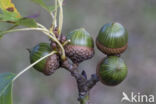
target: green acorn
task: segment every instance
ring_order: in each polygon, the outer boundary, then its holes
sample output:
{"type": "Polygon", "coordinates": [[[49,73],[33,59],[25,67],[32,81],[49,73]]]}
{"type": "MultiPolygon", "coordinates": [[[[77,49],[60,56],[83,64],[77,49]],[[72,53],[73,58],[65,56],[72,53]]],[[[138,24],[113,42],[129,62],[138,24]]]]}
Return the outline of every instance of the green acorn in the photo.
{"type": "Polygon", "coordinates": [[[117,23],[108,23],[110,24],[105,24],[101,29],[99,32],[99,33],[96,40],[96,44],[98,49],[104,53],[108,55],[114,55],[123,53],[126,49],[128,45],[127,46],[128,42],[128,33],[127,31],[121,24],[117,23]]]}
{"type": "MultiPolygon", "coordinates": [[[[58,69],[60,65],[59,62],[59,58],[57,54],[54,54],[46,58],[34,66],[34,69],[38,70],[40,72],[44,73],[46,75],[50,75],[54,73],[56,69],[58,69]]],[[[52,49],[51,49],[49,44],[47,43],[39,43],[39,44],[35,46],[31,51],[30,49],[30,62],[33,63],[42,57],[50,53],[51,51],[52,53],[52,49]]]]}
{"type": "Polygon", "coordinates": [[[94,54],[94,43],[92,38],[88,32],[83,28],[79,28],[81,29],[77,29],[71,32],[67,35],[67,40],[71,40],[71,42],[67,45],[65,47],[66,55],[75,63],[79,63],[85,60],[92,58],[94,54]]]}
{"type": "Polygon", "coordinates": [[[105,58],[97,65],[97,67],[96,72],[97,70],[97,75],[102,83],[106,85],[113,86],[117,85],[123,81],[126,77],[128,72],[127,69],[127,67],[124,61],[124,60],[117,56],[109,56],[105,58]]]}

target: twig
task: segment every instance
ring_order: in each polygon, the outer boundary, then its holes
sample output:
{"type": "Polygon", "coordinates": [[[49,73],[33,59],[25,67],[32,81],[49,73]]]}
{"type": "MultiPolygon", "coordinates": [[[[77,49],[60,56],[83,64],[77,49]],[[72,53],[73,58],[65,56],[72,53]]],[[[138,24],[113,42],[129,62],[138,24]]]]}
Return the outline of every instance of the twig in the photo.
{"type": "Polygon", "coordinates": [[[62,62],[62,67],[69,71],[76,80],[78,88],[79,93],[79,97],[78,99],[80,103],[81,104],[88,104],[89,95],[89,91],[94,87],[99,80],[97,76],[96,75],[96,74],[91,75],[91,78],[89,80],[84,76],[78,72],[78,65],[73,63],[71,63],[67,60],[66,60],[62,62]]]}

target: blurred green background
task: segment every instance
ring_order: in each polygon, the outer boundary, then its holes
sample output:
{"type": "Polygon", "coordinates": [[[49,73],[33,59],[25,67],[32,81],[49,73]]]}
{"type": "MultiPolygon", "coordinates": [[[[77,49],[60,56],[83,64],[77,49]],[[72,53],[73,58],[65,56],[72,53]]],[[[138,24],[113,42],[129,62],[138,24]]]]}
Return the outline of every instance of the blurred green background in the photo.
{"type": "MultiPolygon", "coordinates": [[[[152,94],[156,96],[156,33],[155,35],[156,27],[156,0],[65,0],[64,7],[64,16],[63,33],[66,34],[72,30],[77,28],[84,27],[93,37],[95,39],[98,32],[102,25],[109,22],[119,22],[124,25],[127,29],[129,33],[129,46],[126,52],[121,56],[126,62],[128,66],[128,76],[124,82],[119,85],[115,87],[111,87],[105,86],[99,82],[91,91],[90,96],[90,101],[95,104],[121,104],[122,92],[126,92],[130,96],[130,92],[145,94],[152,94]]],[[[71,77],[70,73],[63,69],[59,69],[55,74],[49,77],[46,77],[40,73],[32,69],[27,72],[17,79],[14,85],[14,104],[78,104],[77,99],[77,87],[74,78],[71,77]]],[[[29,55],[25,48],[31,48],[40,42],[49,42],[48,38],[39,32],[33,31],[29,31],[23,32],[10,33],[0,40],[0,73],[5,72],[12,72],[17,73],[27,66],[29,65],[29,55]]],[[[50,27],[51,19],[47,12],[29,0],[13,0],[16,6],[23,16],[26,16],[34,14],[39,13],[40,15],[36,20],[41,23],[48,27],[50,27]]],[[[95,72],[97,63],[105,56],[95,47],[96,53],[94,57],[90,60],[84,62],[80,65],[80,69],[85,69],[89,75],[95,72]]],[[[0,24],[0,29],[5,29],[8,25],[4,24],[0,24]]],[[[129,104],[127,101],[123,104],[129,104]]],[[[148,104],[144,102],[145,103],[137,103],[140,104],[148,104]]],[[[44,0],[48,2],[50,0],[44,0]]]]}

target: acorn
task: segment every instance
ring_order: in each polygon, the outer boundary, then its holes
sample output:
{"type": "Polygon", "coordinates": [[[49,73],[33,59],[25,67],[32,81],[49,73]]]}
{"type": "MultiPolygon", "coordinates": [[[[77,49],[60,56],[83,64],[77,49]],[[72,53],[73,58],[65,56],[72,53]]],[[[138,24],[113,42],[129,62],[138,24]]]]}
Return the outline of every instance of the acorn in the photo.
{"type": "Polygon", "coordinates": [[[119,23],[108,23],[110,24],[105,24],[101,29],[99,32],[99,33],[96,39],[96,45],[99,50],[108,55],[115,55],[123,53],[127,48],[128,44],[128,33],[126,29],[119,23]]]}
{"type": "Polygon", "coordinates": [[[70,40],[70,43],[69,44],[65,46],[65,51],[67,56],[75,63],[80,63],[85,60],[87,60],[93,57],[94,53],[94,44],[93,40],[91,36],[84,28],[79,28],[81,29],[77,29],[71,32],[67,35],[67,40],[70,40]]]}
{"type": "MultiPolygon", "coordinates": [[[[54,54],[50,56],[41,61],[37,64],[34,66],[34,70],[35,69],[40,72],[41,72],[46,75],[50,75],[54,73],[56,69],[57,70],[59,68],[60,64],[59,60],[59,56],[56,54],[54,54]]],[[[52,53],[52,50],[49,44],[47,43],[39,43],[39,44],[35,46],[31,51],[30,49],[30,62],[33,63],[42,57],[50,53],[51,51],[52,53]]]]}
{"type": "Polygon", "coordinates": [[[117,56],[109,56],[105,58],[97,65],[96,73],[99,78],[99,79],[102,83],[106,85],[113,86],[120,84],[126,77],[128,72],[127,67],[124,61],[124,60],[117,56]]]}

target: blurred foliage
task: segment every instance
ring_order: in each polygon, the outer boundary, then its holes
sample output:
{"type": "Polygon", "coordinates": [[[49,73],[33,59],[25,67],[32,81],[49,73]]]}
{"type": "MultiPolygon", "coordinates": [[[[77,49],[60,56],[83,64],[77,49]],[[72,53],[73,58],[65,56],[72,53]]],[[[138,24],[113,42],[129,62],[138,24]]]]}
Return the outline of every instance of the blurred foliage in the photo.
{"type": "MultiPolygon", "coordinates": [[[[129,48],[122,56],[127,63],[129,72],[126,80],[118,86],[114,87],[108,87],[98,83],[96,87],[92,90],[90,94],[91,96],[90,100],[97,104],[121,104],[120,102],[122,95],[123,91],[129,94],[133,91],[137,93],[139,92],[142,94],[156,94],[155,82],[156,78],[155,74],[156,74],[156,50],[155,41],[156,37],[155,33],[156,21],[155,22],[156,14],[156,0],[90,0],[65,0],[64,7],[64,18],[63,33],[66,34],[74,29],[82,27],[86,28],[95,39],[98,32],[102,25],[106,23],[114,21],[119,22],[124,25],[127,29],[129,33],[129,48]]],[[[76,84],[70,74],[64,70],[60,69],[53,75],[48,78],[32,69],[20,77],[16,82],[14,88],[14,104],[75,104],[77,99],[77,95],[76,84]]],[[[42,33],[29,31],[31,32],[8,33],[11,35],[6,35],[0,42],[0,64],[1,68],[0,72],[7,72],[9,71],[17,73],[24,68],[29,64],[29,55],[25,48],[30,48],[34,46],[40,42],[48,42],[48,38],[42,35],[42,33]]],[[[50,21],[51,19],[47,12],[39,6],[31,2],[31,0],[13,0],[17,8],[23,16],[31,15],[36,13],[40,15],[36,20],[40,22],[46,26],[50,26],[50,21]]],[[[88,73],[88,75],[95,72],[96,66],[100,59],[106,55],[104,55],[95,47],[96,52],[95,57],[90,60],[84,62],[80,65],[80,69],[85,69],[88,73]]],[[[8,27],[8,24],[4,24],[0,23],[0,30],[8,27]]],[[[46,0],[44,1],[50,2],[50,0],[46,0]]]]}

